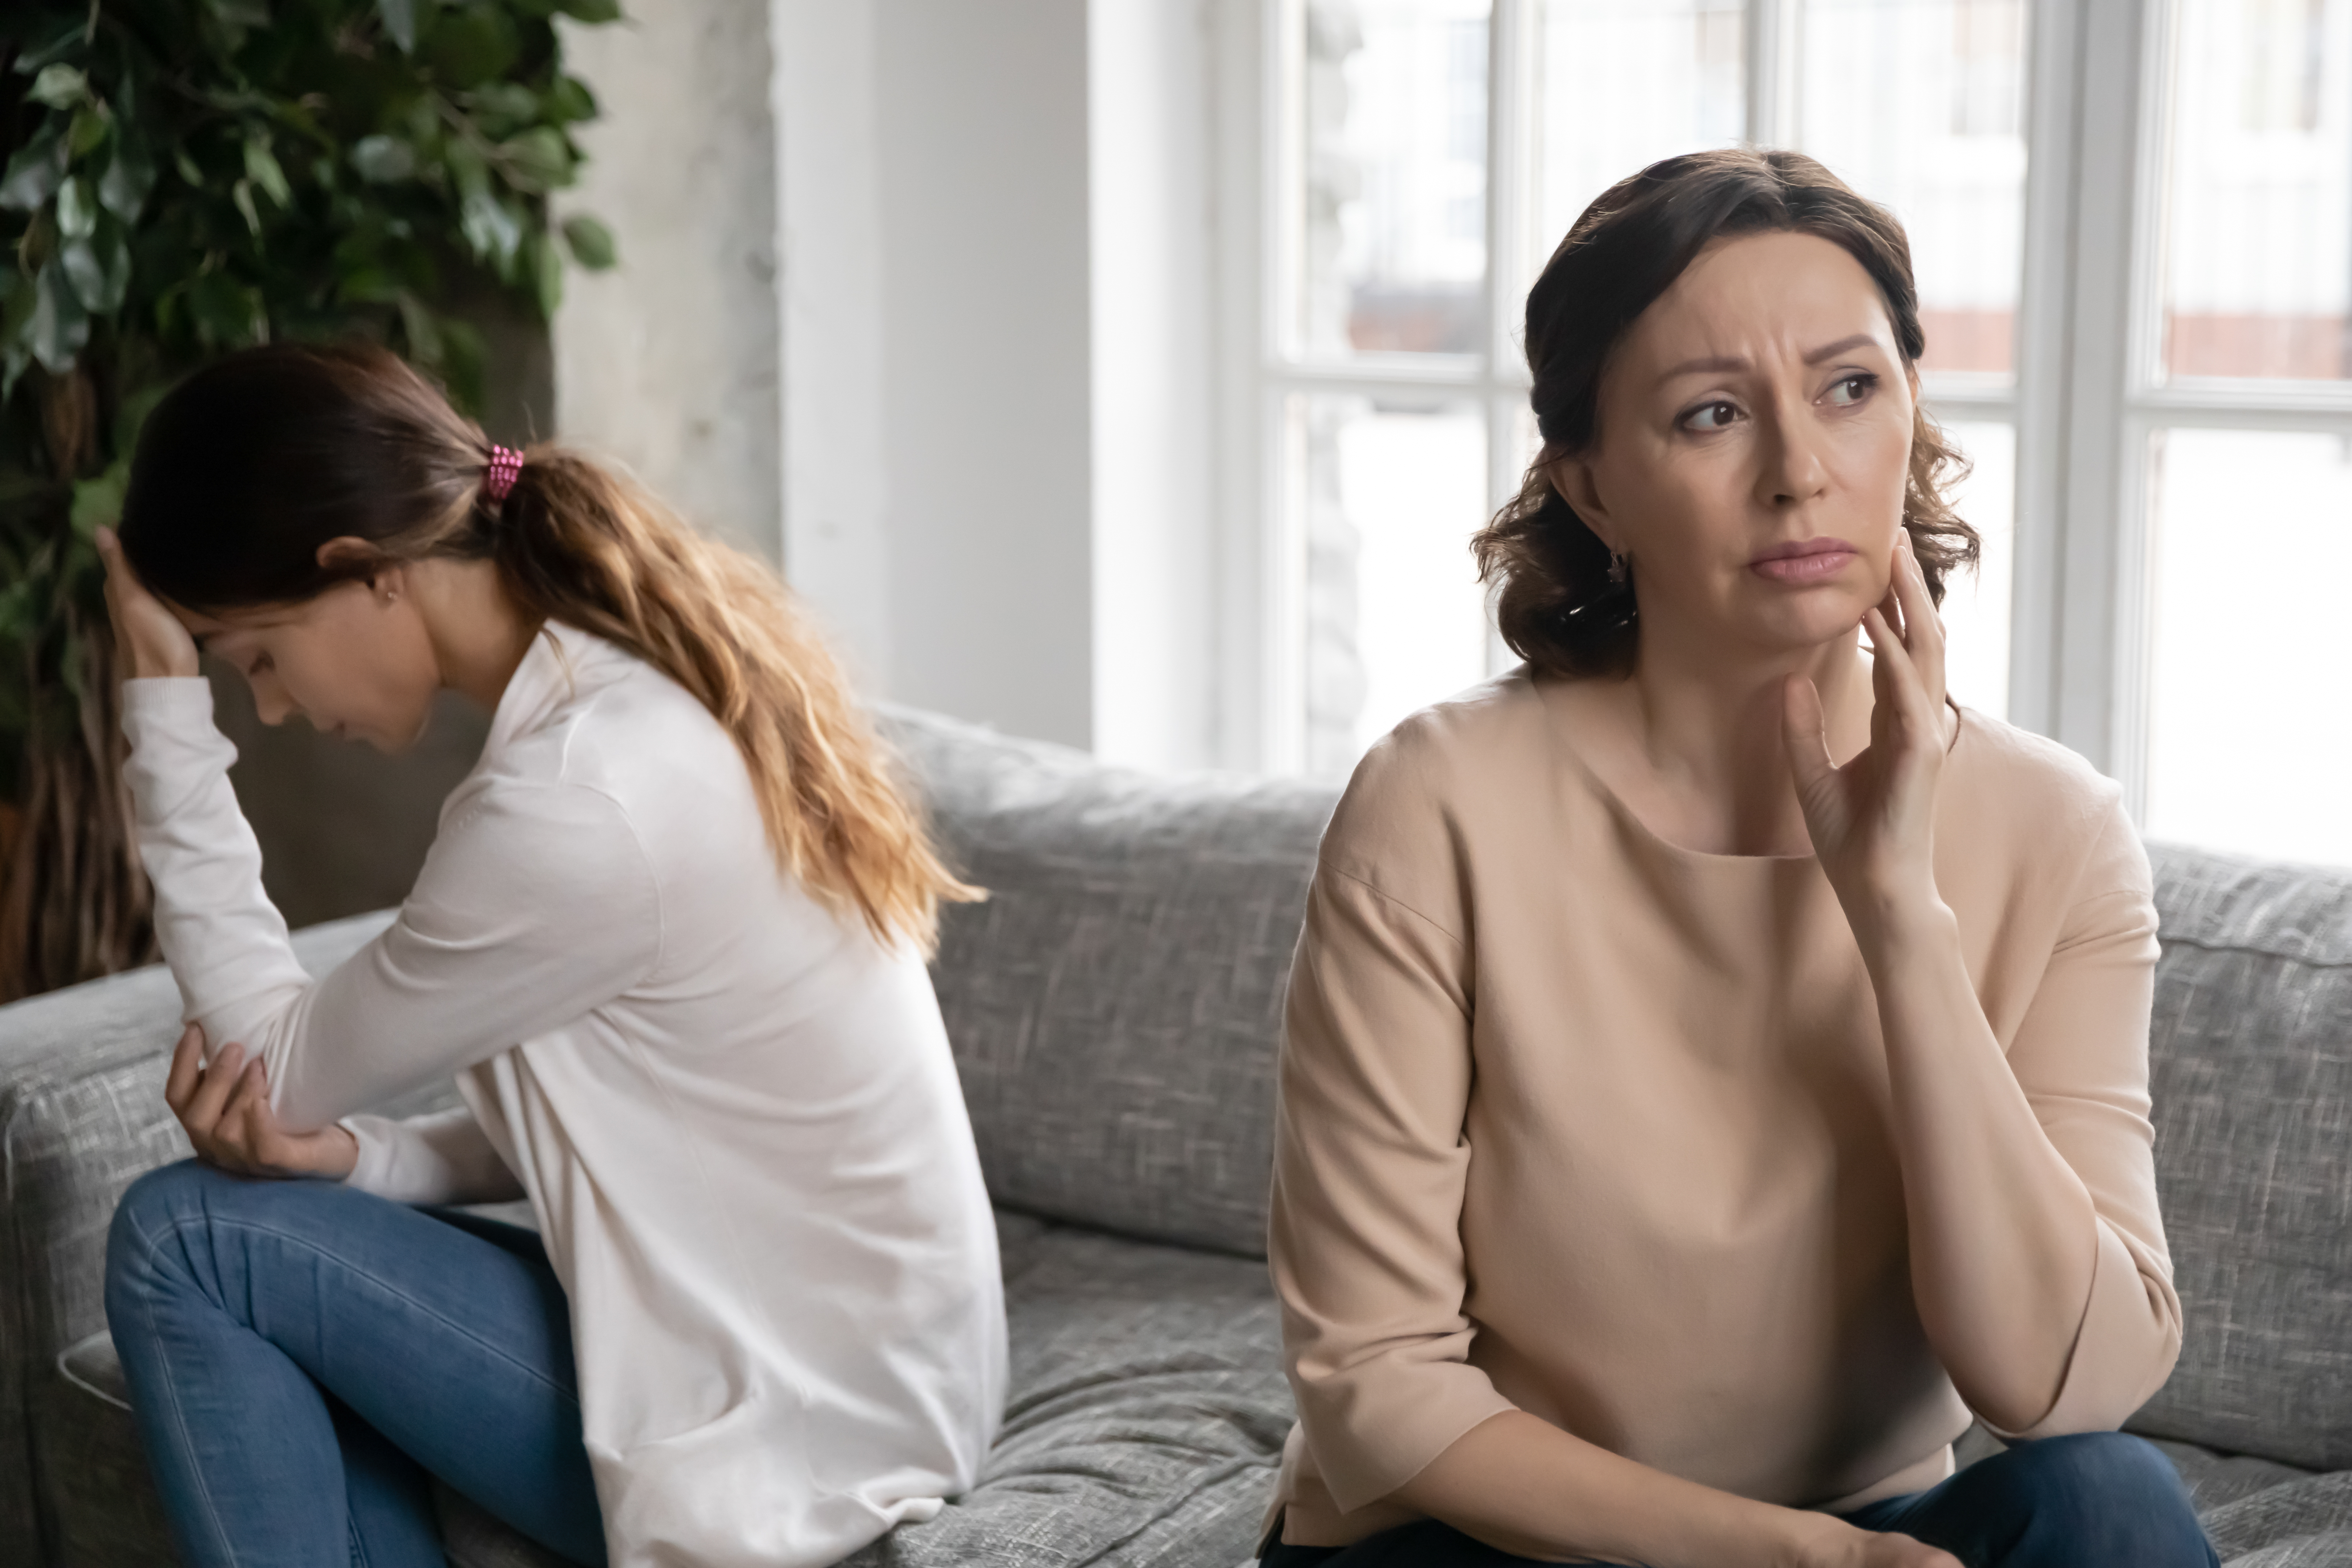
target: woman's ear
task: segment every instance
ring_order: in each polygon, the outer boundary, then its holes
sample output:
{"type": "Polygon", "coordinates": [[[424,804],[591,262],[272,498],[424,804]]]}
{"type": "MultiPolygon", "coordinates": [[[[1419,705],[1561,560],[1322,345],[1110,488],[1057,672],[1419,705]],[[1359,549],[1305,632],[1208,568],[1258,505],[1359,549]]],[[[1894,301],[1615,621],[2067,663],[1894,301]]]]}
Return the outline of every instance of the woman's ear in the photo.
{"type": "Polygon", "coordinates": [[[323,542],[318,549],[316,559],[322,572],[364,583],[388,604],[398,593],[403,580],[402,564],[365,540],[351,536],[341,536],[323,542]]]}
{"type": "Polygon", "coordinates": [[[1578,518],[1612,552],[1622,549],[1608,509],[1601,498],[1591,463],[1583,458],[1560,458],[1545,464],[1545,473],[1556,493],[1578,514],[1578,518]]]}

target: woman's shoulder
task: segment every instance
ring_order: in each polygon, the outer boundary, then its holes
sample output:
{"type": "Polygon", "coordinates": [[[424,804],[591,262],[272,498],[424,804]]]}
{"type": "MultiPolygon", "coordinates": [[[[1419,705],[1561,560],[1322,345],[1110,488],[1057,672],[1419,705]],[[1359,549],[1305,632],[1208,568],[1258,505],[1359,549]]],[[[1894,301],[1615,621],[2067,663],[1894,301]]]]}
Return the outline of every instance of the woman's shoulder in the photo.
{"type": "Polygon", "coordinates": [[[1369,749],[1351,774],[1323,839],[1322,862],[1362,878],[1378,867],[1393,872],[1420,865],[1433,870],[1456,862],[1469,842],[1495,825],[1521,817],[1509,797],[1546,775],[1547,734],[1541,701],[1524,668],[1496,677],[1410,715],[1369,749]]]}
{"type": "Polygon", "coordinates": [[[2089,872],[2088,860],[2099,863],[2099,876],[2135,886],[2147,880],[2146,857],[2124,805],[2121,786],[2063,744],[1970,709],[1964,708],[1943,790],[1948,825],[1963,843],[2006,851],[2000,857],[2042,875],[2089,872]]]}

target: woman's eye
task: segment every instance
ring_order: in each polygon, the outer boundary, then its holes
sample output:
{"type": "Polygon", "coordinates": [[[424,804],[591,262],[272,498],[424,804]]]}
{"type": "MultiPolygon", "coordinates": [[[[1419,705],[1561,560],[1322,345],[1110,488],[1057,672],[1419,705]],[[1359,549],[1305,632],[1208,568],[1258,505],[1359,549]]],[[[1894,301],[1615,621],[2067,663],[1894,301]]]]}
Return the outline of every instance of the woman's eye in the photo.
{"type": "Polygon", "coordinates": [[[1831,387],[1828,399],[1833,405],[1851,406],[1862,401],[1876,384],[1879,378],[1874,374],[1867,373],[1857,373],[1842,378],[1831,387]]]}
{"type": "Polygon", "coordinates": [[[1711,431],[1724,429],[1737,417],[1737,408],[1727,401],[1718,401],[1696,408],[1685,416],[1682,422],[1685,427],[1696,431],[1711,431]]]}

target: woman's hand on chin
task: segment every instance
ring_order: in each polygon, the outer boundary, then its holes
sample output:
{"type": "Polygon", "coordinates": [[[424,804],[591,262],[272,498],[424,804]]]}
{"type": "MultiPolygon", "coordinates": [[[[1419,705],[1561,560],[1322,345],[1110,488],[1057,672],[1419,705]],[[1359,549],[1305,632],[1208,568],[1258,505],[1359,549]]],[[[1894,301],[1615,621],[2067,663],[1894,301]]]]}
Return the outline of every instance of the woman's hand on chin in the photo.
{"type": "Polygon", "coordinates": [[[105,594],[116,640],[119,668],[123,678],[192,677],[199,674],[198,651],[191,635],[172,611],[145,587],[121,552],[119,542],[111,529],[100,529],[96,542],[106,568],[105,594]]]}
{"type": "Polygon", "coordinates": [[[190,1024],[175,1049],[164,1096],[201,1159],[230,1172],[252,1176],[345,1178],[357,1164],[358,1142],[347,1129],[334,1124],[311,1133],[289,1133],[280,1126],[274,1111],[261,1059],[247,1061],[242,1046],[226,1044],[208,1067],[203,1060],[205,1038],[201,1026],[190,1024]]]}
{"type": "Polygon", "coordinates": [[[1890,589],[1881,605],[1865,613],[1864,626],[1873,644],[1873,706],[1870,745],[1842,767],[1834,765],[1827,744],[1823,710],[1817,689],[1803,676],[1790,677],[1784,689],[1784,740],[1791,774],[1816,855],[1866,951],[1895,923],[1940,909],[1932,866],[1934,806],[1951,725],[1946,698],[1944,631],[1906,531],[1898,535],[1890,589]]]}

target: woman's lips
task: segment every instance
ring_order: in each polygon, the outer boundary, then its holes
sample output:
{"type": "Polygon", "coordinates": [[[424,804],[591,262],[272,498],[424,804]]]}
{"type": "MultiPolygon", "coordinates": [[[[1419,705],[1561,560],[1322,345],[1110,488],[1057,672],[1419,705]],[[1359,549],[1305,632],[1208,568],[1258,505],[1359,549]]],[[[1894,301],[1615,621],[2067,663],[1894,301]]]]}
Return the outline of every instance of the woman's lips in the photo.
{"type": "Polygon", "coordinates": [[[1750,570],[1770,581],[1794,584],[1816,583],[1838,574],[1859,552],[1843,540],[1823,537],[1795,542],[1770,549],[1749,562],[1750,570]]]}

